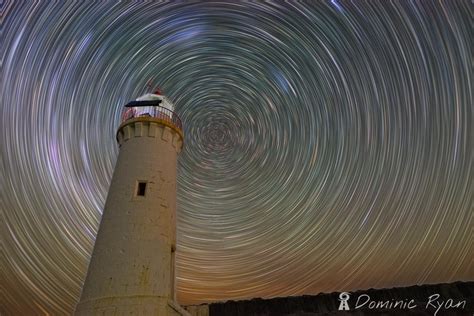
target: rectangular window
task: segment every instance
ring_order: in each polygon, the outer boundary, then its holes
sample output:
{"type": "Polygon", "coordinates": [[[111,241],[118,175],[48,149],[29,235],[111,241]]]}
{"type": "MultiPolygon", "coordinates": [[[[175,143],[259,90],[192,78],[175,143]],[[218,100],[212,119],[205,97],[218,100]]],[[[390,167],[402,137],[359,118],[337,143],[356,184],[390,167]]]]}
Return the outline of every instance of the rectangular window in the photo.
{"type": "Polygon", "coordinates": [[[147,183],[143,181],[139,181],[137,187],[136,196],[145,196],[146,188],[147,183]]]}

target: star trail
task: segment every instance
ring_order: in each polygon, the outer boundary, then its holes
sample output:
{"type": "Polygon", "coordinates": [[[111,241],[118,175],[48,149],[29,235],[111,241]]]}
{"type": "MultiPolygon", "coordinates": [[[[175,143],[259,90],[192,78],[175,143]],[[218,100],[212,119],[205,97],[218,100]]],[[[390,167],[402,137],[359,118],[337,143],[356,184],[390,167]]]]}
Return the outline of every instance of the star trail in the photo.
{"type": "Polygon", "coordinates": [[[334,0],[305,2],[249,2],[95,3],[2,2],[1,48],[1,174],[2,294],[0,310],[1,315],[70,314],[79,298],[118,152],[115,136],[123,105],[143,94],[150,79],[173,101],[184,125],[185,145],[178,161],[178,231],[177,266],[178,300],[183,304],[256,297],[272,297],[474,279],[474,193],[473,174],[474,154],[471,1],[352,1],[334,0]]]}

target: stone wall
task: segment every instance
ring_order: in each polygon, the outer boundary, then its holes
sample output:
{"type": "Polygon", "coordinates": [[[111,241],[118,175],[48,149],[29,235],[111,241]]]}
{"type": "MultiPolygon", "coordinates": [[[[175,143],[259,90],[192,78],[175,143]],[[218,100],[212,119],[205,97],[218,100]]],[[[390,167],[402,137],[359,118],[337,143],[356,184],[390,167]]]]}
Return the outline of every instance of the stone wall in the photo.
{"type": "Polygon", "coordinates": [[[354,292],[350,292],[350,297],[348,301],[350,311],[339,311],[339,293],[321,294],[313,296],[305,296],[264,299],[257,298],[244,301],[231,301],[190,306],[185,306],[192,316],[291,316],[328,315],[348,315],[352,316],[367,315],[422,315],[451,316],[474,315],[474,282],[456,282],[456,283],[414,286],[388,289],[372,289],[354,292]]]}

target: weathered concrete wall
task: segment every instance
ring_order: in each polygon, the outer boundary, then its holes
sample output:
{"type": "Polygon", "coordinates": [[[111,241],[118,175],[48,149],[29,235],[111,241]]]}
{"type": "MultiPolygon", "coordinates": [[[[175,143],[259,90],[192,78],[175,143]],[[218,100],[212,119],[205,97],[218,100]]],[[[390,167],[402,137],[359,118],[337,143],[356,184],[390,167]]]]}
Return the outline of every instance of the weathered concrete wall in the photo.
{"type": "Polygon", "coordinates": [[[121,147],[105,206],[94,249],[80,300],[76,310],[76,315],[123,315],[132,313],[142,315],[177,315],[181,313],[169,303],[175,299],[174,272],[174,252],[176,248],[176,174],[177,154],[182,148],[182,137],[172,129],[147,118],[142,120],[138,119],[120,127],[117,138],[121,147]],[[137,196],[138,182],[146,182],[145,196],[137,196]]]}
{"type": "Polygon", "coordinates": [[[214,303],[207,305],[185,306],[192,316],[291,316],[328,315],[355,315],[359,316],[368,315],[388,315],[392,316],[407,315],[428,315],[433,316],[438,308],[437,316],[470,316],[474,315],[474,282],[458,282],[447,284],[414,286],[401,288],[383,289],[352,292],[348,301],[350,311],[339,311],[339,293],[321,294],[314,296],[305,296],[268,299],[255,299],[244,301],[230,301],[219,303],[214,303]],[[356,309],[357,298],[360,298],[358,306],[362,304],[368,295],[371,301],[393,302],[402,300],[407,304],[406,308],[379,308],[369,308],[370,302],[356,309]],[[414,308],[408,308],[408,302],[413,299],[411,306],[417,306],[414,308]],[[464,307],[460,306],[452,306],[465,301],[464,307]],[[435,294],[439,294],[439,298],[435,299],[435,294]],[[432,302],[428,304],[431,296],[432,302]],[[438,305],[443,302],[443,307],[438,305]]]}

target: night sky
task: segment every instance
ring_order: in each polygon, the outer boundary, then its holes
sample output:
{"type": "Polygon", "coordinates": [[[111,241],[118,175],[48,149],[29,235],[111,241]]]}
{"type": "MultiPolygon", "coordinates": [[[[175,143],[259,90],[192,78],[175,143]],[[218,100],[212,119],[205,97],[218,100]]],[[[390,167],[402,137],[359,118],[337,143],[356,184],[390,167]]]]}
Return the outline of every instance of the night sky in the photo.
{"type": "Polygon", "coordinates": [[[0,314],[70,313],[79,297],[118,152],[115,136],[123,105],[148,91],[145,84],[151,79],[174,103],[184,125],[185,147],[178,160],[178,298],[181,304],[259,297],[267,297],[457,281],[474,280],[474,121],[472,81],[472,5],[469,0],[431,1],[330,1],[299,3],[223,2],[155,4],[71,3],[3,2],[1,45],[0,195],[2,247],[0,314]]]}

